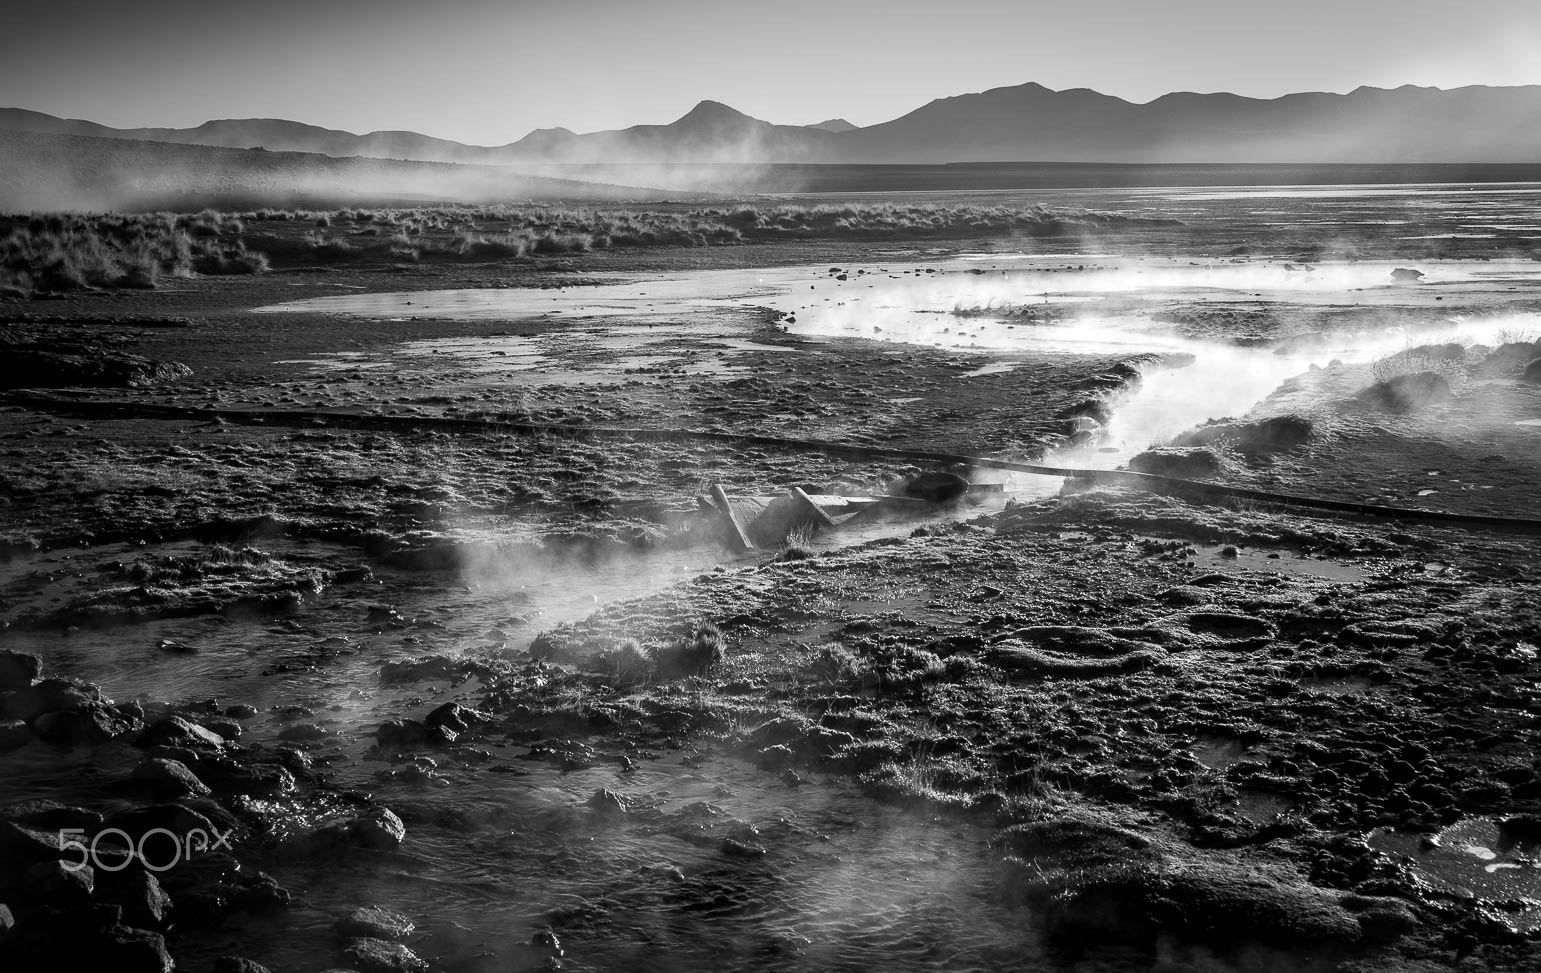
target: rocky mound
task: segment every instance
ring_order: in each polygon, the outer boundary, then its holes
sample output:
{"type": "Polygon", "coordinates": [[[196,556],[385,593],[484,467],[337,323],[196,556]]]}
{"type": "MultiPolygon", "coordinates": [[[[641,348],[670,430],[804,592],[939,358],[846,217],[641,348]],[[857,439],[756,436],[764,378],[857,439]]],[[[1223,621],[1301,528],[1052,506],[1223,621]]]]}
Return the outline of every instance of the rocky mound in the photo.
{"type": "Polygon", "coordinates": [[[1214,476],[1223,471],[1225,466],[1222,456],[1214,450],[1207,447],[1156,447],[1134,456],[1128,463],[1128,469],[1137,472],[1186,479],[1200,479],[1214,476]]]}
{"type": "Polygon", "coordinates": [[[1417,928],[1418,920],[1406,903],[1398,899],[1350,894],[1317,887],[1283,866],[1209,850],[1201,856],[1177,843],[1164,843],[1089,817],[1074,816],[1015,826],[998,833],[993,843],[1004,850],[1003,890],[1009,900],[1032,906],[1052,944],[1074,956],[1114,944],[1152,950],[1163,934],[1214,948],[1264,946],[1287,952],[1343,952],[1390,942],[1417,928]]]}
{"type": "Polygon", "coordinates": [[[1361,391],[1356,398],[1362,404],[1373,409],[1396,412],[1412,412],[1447,401],[1452,397],[1451,384],[1441,375],[1434,372],[1420,372],[1411,374],[1398,375],[1376,383],[1361,391]]]}
{"type": "Polygon", "coordinates": [[[1309,441],[1315,428],[1310,420],[1300,415],[1288,414],[1250,422],[1227,420],[1215,421],[1183,433],[1173,440],[1174,446],[1191,447],[1202,447],[1223,443],[1245,454],[1255,456],[1290,450],[1309,441]]]}
{"type": "Polygon", "coordinates": [[[189,376],[193,371],[187,366],[178,362],[158,361],[120,352],[96,352],[85,354],[69,354],[46,350],[12,349],[0,361],[0,389],[77,387],[88,388],[131,388],[157,385],[189,376]]]}

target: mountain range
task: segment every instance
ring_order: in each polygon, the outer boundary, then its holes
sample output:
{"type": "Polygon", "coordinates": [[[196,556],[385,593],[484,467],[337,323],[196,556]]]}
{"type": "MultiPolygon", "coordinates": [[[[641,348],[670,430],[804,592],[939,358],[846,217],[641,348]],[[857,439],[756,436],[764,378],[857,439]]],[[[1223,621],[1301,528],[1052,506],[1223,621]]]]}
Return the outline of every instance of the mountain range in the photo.
{"type": "Polygon", "coordinates": [[[474,146],[406,131],[380,131],[361,135],[280,119],[218,119],[193,128],[117,128],[15,108],[0,109],[0,128],[40,133],[391,159],[495,165],[626,163],[939,163],[1025,161],[1125,163],[1280,163],[1541,162],[1541,86],[1434,88],[1408,85],[1393,89],[1362,87],[1346,94],[1311,92],[1260,100],[1226,93],[1172,93],[1142,104],[1081,88],[1057,91],[1029,83],[935,100],[891,121],[860,128],[838,117],[813,125],[780,125],[753,118],[719,102],[703,101],[674,122],[582,134],[563,128],[539,129],[501,146],[474,146]]]}

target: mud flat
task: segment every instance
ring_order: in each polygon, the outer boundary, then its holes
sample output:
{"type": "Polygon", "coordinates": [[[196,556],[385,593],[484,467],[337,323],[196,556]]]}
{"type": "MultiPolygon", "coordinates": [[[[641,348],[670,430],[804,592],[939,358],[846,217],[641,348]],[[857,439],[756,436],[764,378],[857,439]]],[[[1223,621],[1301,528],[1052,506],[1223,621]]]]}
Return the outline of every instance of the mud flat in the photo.
{"type": "Polygon", "coordinates": [[[6,345],[34,355],[109,357],[139,379],[17,386],[1,410],[0,897],[15,924],[0,952],[22,964],[93,962],[117,969],[232,969],[235,955],[277,969],[1043,969],[1525,969],[1539,962],[1537,552],[1539,388],[1526,377],[1541,330],[1536,251],[1526,228],[1531,195],[1495,192],[1481,215],[1442,191],[1150,192],[1120,196],[1130,212],[1184,221],[1099,238],[827,239],[447,265],[343,264],[131,293],[6,302],[6,345]],[[911,450],[974,455],[972,502],[730,555],[696,502],[715,483],[734,496],[885,494],[926,469],[911,450]],[[1516,519],[1510,528],[1316,511],[1260,501],[1213,503],[990,469],[990,460],[1160,472],[1263,492],[1516,519]],[[222,840],[161,848],[138,859],[136,842],[156,829],[222,840]],[[100,841],[88,888],[62,830],[100,841]]]}

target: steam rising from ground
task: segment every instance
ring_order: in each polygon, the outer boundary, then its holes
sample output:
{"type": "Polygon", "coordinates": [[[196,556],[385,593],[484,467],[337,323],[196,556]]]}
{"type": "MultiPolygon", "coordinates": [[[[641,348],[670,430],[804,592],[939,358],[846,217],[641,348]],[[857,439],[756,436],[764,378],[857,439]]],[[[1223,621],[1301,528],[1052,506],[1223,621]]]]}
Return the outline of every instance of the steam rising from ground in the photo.
{"type": "Polygon", "coordinates": [[[620,187],[551,176],[528,175],[522,169],[356,157],[339,159],[311,153],[276,152],[11,131],[0,131],[0,211],[89,211],[197,208],[214,203],[280,206],[319,201],[451,200],[472,202],[542,200],[586,201],[656,199],[670,194],[644,188],[620,187]]]}

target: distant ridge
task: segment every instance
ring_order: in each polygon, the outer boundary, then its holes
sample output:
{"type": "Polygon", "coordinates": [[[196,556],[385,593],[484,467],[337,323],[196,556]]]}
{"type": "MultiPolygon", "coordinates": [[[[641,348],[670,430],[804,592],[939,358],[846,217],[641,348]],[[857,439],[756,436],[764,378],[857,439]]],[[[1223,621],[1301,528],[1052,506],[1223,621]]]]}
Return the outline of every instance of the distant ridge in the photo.
{"type": "Polygon", "coordinates": [[[45,133],[393,159],[481,164],[751,163],[759,162],[905,164],[1024,161],[1122,163],[1529,163],[1541,162],[1541,86],[1434,88],[1408,85],[1393,89],[1362,87],[1346,94],[1304,92],[1266,100],[1223,93],[1173,92],[1142,105],[1084,88],[1056,91],[1032,82],[937,99],[898,118],[860,129],[837,117],[812,125],[778,125],[748,116],[718,101],[703,101],[674,122],[583,134],[564,128],[540,129],[504,146],[473,146],[411,132],[387,131],[359,135],[280,119],[223,119],[188,129],[152,128],[122,129],[15,108],[0,109],[0,128],[45,133]]]}

